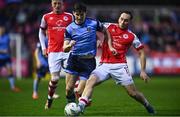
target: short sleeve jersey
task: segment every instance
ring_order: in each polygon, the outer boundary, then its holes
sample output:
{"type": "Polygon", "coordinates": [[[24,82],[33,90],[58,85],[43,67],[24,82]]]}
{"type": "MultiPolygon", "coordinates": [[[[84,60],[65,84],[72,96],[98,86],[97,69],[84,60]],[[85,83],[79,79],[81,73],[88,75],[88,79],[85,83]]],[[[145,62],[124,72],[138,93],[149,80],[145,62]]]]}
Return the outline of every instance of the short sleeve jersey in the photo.
{"type": "Polygon", "coordinates": [[[104,25],[108,30],[111,36],[112,40],[112,46],[117,50],[118,54],[114,56],[111,51],[110,51],[107,43],[106,40],[103,42],[102,50],[101,63],[127,63],[126,58],[126,54],[128,50],[131,45],[136,49],[142,49],[143,47],[143,45],[138,38],[134,33],[127,29],[128,30],[123,30],[120,28],[119,28],[118,24],[112,23],[104,23],[104,25]]]}
{"type": "Polygon", "coordinates": [[[64,12],[60,14],[56,14],[52,12],[51,12],[49,13],[48,13],[44,15],[43,15],[40,26],[41,29],[47,30],[48,40],[48,52],[62,52],[63,50],[64,36],[65,28],[72,22],[73,18],[72,14],[65,12],[64,12]]]}
{"type": "Polygon", "coordinates": [[[96,31],[102,31],[103,29],[103,24],[98,21],[90,18],[86,18],[85,22],[83,24],[79,25],[78,25],[74,22],[71,23],[66,29],[66,33],[65,39],[68,40],[75,40],[76,42],[73,48],[72,49],[72,54],[75,55],[91,55],[95,56],[96,54],[96,45],[97,41],[96,36],[96,31]]]}
{"type": "MultiPolygon", "coordinates": [[[[3,34],[5,35],[0,36],[0,50],[3,50],[10,51],[10,38],[8,34],[3,34]]],[[[10,58],[10,52],[6,53],[1,54],[0,52],[0,59],[6,59],[10,58]]]]}

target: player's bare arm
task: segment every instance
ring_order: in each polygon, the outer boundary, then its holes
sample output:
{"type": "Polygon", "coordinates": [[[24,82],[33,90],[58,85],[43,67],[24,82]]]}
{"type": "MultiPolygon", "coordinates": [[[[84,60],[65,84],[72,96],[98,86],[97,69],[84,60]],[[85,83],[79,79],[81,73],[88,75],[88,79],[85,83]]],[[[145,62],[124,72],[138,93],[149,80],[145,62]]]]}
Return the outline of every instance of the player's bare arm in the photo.
{"type": "Polygon", "coordinates": [[[146,59],[144,49],[140,49],[139,51],[139,55],[141,67],[140,77],[147,83],[148,82],[150,78],[149,77],[145,71],[146,65],[146,59]]]}
{"type": "Polygon", "coordinates": [[[46,35],[46,30],[44,30],[40,28],[39,31],[39,38],[42,50],[42,54],[47,57],[48,56],[46,47],[45,43],[46,35]]]}
{"type": "Polygon", "coordinates": [[[110,51],[114,54],[112,55],[117,55],[117,50],[113,47],[112,42],[112,41],[109,31],[104,27],[103,26],[103,30],[105,37],[105,39],[107,39],[108,44],[110,51]]]}

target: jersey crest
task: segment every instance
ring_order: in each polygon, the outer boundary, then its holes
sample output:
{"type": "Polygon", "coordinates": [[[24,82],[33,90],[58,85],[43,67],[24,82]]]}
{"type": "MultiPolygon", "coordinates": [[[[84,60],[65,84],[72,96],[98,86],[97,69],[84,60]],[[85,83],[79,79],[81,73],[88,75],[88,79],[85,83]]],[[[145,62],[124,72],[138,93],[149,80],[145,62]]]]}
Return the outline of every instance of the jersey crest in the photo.
{"type": "Polygon", "coordinates": [[[128,34],[123,34],[123,38],[126,39],[130,38],[129,37],[128,34]]]}

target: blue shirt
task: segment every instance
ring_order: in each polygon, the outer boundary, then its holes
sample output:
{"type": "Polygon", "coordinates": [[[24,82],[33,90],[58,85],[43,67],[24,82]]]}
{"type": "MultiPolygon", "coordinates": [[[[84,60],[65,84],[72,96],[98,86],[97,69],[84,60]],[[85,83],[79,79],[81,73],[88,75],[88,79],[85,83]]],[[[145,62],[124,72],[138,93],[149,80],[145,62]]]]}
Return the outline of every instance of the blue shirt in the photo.
{"type": "Polygon", "coordinates": [[[10,38],[8,34],[3,34],[5,35],[0,36],[0,51],[3,50],[1,51],[5,50],[9,52],[6,53],[0,53],[0,59],[6,59],[10,58],[10,38]]]}
{"type": "Polygon", "coordinates": [[[97,42],[96,35],[96,31],[102,31],[103,29],[103,25],[98,21],[88,18],[86,18],[85,22],[83,24],[79,25],[74,22],[73,22],[67,26],[65,36],[65,40],[67,40],[72,41],[70,40],[75,40],[76,42],[74,46],[71,51],[73,55],[91,55],[95,56],[96,54],[96,40],[97,42]]]}
{"type": "MultiPolygon", "coordinates": [[[[45,57],[42,53],[41,46],[39,42],[37,44],[37,49],[39,50],[38,54],[38,58],[42,65],[42,66],[47,67],[48,67],[48,62],[47,57],[45,57]]],[[[47,47],[47,43],[48,41],[47,40],[49,39],[46,39],[45,42],[46,47],[47,47]]]]}

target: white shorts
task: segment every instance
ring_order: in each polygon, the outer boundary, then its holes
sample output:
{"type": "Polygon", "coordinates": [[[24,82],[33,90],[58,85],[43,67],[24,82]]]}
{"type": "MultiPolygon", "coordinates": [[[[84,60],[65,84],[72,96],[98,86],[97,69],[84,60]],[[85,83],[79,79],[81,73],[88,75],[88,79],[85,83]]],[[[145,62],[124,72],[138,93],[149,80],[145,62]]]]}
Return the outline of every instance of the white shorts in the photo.
{"type": "Polygon", "coordinates": [[[100,82],[102,82],[110,78],[111,76],[116,82],[116,84],[120,84],[124,86],[129,85],[134,83],[134,82],[130,73],[129,74],[129,70],[128,67],[126,63],[122,63],[110,64],[104,63],[100,65],[90,74],[94,74],[99,78],[100,82]]]}
{"type": "Polygon", "coordinates": [[[49,69],[50,73],[59,72],[60,72],[62,67],[61,64],[62,66],[62,61],[64,61],[68,58],[69,54],[70,53],[58,52],[50,52],[48,55],[48,59],[49,69]]]}

